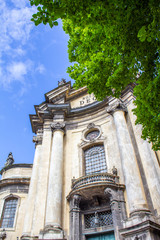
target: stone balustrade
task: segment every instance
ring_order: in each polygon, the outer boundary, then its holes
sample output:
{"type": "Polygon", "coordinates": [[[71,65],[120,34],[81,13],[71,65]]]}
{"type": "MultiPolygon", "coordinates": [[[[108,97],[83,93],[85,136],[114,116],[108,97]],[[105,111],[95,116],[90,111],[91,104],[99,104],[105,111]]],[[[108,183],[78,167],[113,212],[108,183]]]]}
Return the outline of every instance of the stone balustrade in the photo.
{"type": "Polygon", "coordinates": [[[78,178],[79,179],[72,179],[72,190],[83,187],[87,185],[93,184],[97,184],[112,183],[114,184],[119,182],[119,177],[115,175],[108,173],[98,173],[94,174],[88,175],[78,178]]]}

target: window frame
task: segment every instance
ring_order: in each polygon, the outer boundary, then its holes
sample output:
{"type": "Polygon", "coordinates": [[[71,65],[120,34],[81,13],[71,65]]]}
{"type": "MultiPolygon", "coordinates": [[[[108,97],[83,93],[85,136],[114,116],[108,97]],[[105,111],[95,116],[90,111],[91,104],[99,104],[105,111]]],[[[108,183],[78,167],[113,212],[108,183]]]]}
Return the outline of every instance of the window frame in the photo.
{"type": "Polygon", "coordinates": [[[103,142],[99,142],[99,143],[90,144],[86,147],[83,149],[83,172],[85,176],[94,174],[103,173],[105,172],[98,171],[89,173],[86,173],[86,164],[85,151],[97,146],[103,146],[104,152],[104,160],[106,167],[106,172],[108,172],[106,157],[105,147],[103,142]]]}
{"type": "Polygon", "coordinates": [[[17,222],[18,211],[20,203],[20,197],[16,195],[11,194],[7,196],[3,199],[3,200],[1,212],[0,225],[0,229],[6,229],[7,231],[10,230],[14,230],[17,222]],[[7,200],[11,200],[9,199],[17,199],[16,211],[15,212],[13,224],[13,227],[2,227],[2,223],[4,214],[5,204],[7,200]]]}

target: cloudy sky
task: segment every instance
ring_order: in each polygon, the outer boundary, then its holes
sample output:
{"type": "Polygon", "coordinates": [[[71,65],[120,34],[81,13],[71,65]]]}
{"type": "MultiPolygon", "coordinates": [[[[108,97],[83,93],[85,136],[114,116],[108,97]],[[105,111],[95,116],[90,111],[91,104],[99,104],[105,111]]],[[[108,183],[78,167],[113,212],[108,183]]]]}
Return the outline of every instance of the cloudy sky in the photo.
{"type": "Polygon", "coordinates": [[[12,152],[16,163],[32,163],[34,155],[34,145],[32,142],[33,135],[29,119],[29,114],[35,114],[34,105],[40,104],[44,99],[44,94],[57,86],[58,80],[64,77],[67,81],[71,80],[66,72],[67,68],[70,64],[68,60],[67,47],[68,36],[63,32],[61,23],[56,27],[50,29],[49,26],[40,25],[37,27],[30,21],[32,14],[36,11],[34,7],[30,7],[29,0],[0,0],[0,55],[0,170],[4,165],[10,151],[12,152]]]}

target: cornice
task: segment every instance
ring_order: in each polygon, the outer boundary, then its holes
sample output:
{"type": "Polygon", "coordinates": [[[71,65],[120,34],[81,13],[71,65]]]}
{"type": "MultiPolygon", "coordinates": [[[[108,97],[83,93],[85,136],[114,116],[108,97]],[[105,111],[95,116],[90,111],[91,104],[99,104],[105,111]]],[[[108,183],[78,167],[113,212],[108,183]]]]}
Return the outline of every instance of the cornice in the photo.
{"type": "Polygon", "coordinates": [[[3,187],[9,185],[14,185],[18,184],[29,185],[30,183],[30,178],[10,178],[6,179],[0,180],[0,187],[3,187]]]}
{"type": "MultiPolygon", "coordinates": [[[[32,127],[33,132],[36,133],[38,129],[44,128],[43,127],[43,125],[46,120],[53,120],[54,114],[58,112],[59,111],[63,112],[66,119],[70,119],[73,117],[81,117],[108,106],[107,110],[109,114],[110,113],[120,108],[126,111],[126,101],[121,101],[116,100],[114,97],[110,96],[111,97],[107,97],[102,101],[97,101],[87,105],[81,107],[75,108],[71,108],[69,100],[77,98],[81,95],[87,92],[86,86],[77,90],[73,90],[73,89],[70,82],[64,84],[45,94],[45,99],[47,100],[39,105],[35,105],[35,108],[36,114],[32,114],[30,115],[30,119],[32,127]],[[56,98],[60,95],[64,94],[64,103],[54,103],[54,98],[56,98]],[[117,104],[116,106],[117,102],[118,101],[118,106],[117,104]],[[123,102],[123,104],[119,103],[123,102]]],[[[127,86],[125,90],[123,90],[120,99],[127,98],[127,94],[131,93],[132,96],[133,94],[133,89],[135,85],[136,84],[131,84],[127,86]]]]}
{"type": "Polygon", "coordinates": [[[15,168],[32,168],[33,164],[12,164],[14,165],[10,165],[1,169],[0,173],[2,176],[3,172],[4,172],[10,169],[15,168]]]}

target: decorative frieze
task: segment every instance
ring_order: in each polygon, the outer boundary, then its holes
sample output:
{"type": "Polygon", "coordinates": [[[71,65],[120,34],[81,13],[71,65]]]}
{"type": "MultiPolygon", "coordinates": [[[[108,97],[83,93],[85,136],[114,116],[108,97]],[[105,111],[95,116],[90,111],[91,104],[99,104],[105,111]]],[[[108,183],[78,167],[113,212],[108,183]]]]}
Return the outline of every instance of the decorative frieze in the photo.
{"type": "Polygon", "coordinates": [[[65,123],[63,122],[54,122],[52,123],[51,124],[51,128],[53,131],[60,130],[64,131],[65,129],[65,123]]]}

